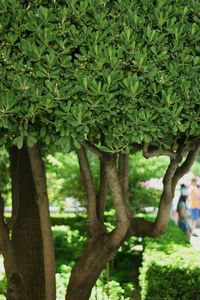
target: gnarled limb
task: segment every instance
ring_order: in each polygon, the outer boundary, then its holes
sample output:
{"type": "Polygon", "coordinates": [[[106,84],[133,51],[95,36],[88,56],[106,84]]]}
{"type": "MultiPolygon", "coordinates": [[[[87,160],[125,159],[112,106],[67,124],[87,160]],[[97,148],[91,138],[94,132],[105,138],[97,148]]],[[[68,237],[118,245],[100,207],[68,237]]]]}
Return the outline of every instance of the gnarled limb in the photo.
{"type": "Polygon", "coordinates": [[[86,194],[88,203],[88,205],[89,227],[91,236],[94,237],[102,234],[105,230],[104,226],[100,219],[98,218],[97,211],[97,202],[95,190],[93,182],[92,174],[90,168],[86,153],[86,151],[82,145],[81,147],[77,152],[80,167],[82,175],[83,176],[86,190],[86,194]]]}
{"type": "Polygon", "coordinates": [[[103,157],[103,152],[97,147],[93,144],[86,140],[83,142],[83,147],[88,150],[89,150],[95,154],[99,157],[103,157]]]}
{"type": "Polygon", "coordinates": [[[54,247],[51,229],[49,205],[47,190],[46,179],[44,168],[44,166],[41,155],[40,150],[38,146],[33,146],[35,147],[28,148],[29,156],[31,164],[31,167],[37,195],[37,202],[39,210],[42,237],[44,258],[45,280],[45,291],[46,299],[51,300],[56,300],[55,270],[55,260],[54,247]]]}
{"type": "Polygon", "coordinates": [[[159,234],[165,232],[168,220],[170,213],[172,200],[174,195],[174,191],[175,187],[172,186],[172,182],[173,178],[178,166],[178,161],[176,160],[171,160],[167,170],[163,179],[163,191],[160,200],[157,217],[156,218],[154,230],[156,232],[153,234],[159,234]]]}
{"type": "Polygon", "coordinates": [[[123,239],[125,236],[129,227],[130,222],[129,219],[127,212],[126,206],[123,200],[122,190],[121,187],[117,173],[115,163],[115,159],[114,155],[106,154],[105,153],[106,165],[106,174],[109,187],[111,192],[114,205],[116,211],[117,223],[116,227],[113,231],[111,237],[112,235],[111,242],[111,246],[115,247],[120,244],[123,239]]]}
{"type": "Polygon", "coordinates": [[[145,220],[142,218],[135,218],[131,221],[130,232],[135,235],[140,235],[144,236],[155,237],[159,236],[165,232],[171,208],[171,203],[173,198],[174,192],[173,188],[172,187],[172,180],[174,176],[174,174],[178,166],[178,161],[174,160],[171,160],[167,170],[163,179],[163,191],[161,195],[158,211],[157,216],[155,222],[150,222],[152,221],[145,220]]]}
{"type": "Polygon", "coordinates": [[[190,151],[189,151],[187,156],[185,160],[182,164],[183,165],[179,166],[175,173],[175,175],[173,181],[173,186],[176,186],[177,183],[182,176],[187,173],[195,161],[200,150],[200,141],[199,141],[194,145],[193,145],[190,151]]]}
{"type": "Polygon", "coordinates": [[[107,192],[107,182],[106,177],[105,162],[103,158],[101,158],[100,161],[100,171],[99,186],[99,190],[97,196],[97,216],[100,221],[103,222],[104,218],[105,202],[105,200],[107,192]]]}
{"type": "Polygon", "coordinates": [[[194,162],[199,152],[200,148],[200,142],[198,141],[191,149],[188,154],[184,162],[179,166],[183,156],[183,152],[185,148],[185,144],[180,144],[176,153],[176,159],[171,159],[170,163],[163,179],[163,192],[161,196],[158,212],[155,222],[148,221],[141,218],[134,218],[131,223],[132,234],[140,234],[146,236],[155,237],[160,235],[165,232],[171,208],[171,205],[174,194],[175,187],[179,179],[186,174],[194,162]]]}
{"type": "Polygon", "coordinates": [[[151,145],[147,144],[149,143],[144,143],[143,150],[143,156],[148,159],[148,158],[152,157],[161,156],[161,155],[163,156],[167,156],[171,158],[172,159],[176,159],[176,152],[173,151],[169,149],[165,150],[160,150],[159,148],[151,150],[149,149],[151,145]]]}

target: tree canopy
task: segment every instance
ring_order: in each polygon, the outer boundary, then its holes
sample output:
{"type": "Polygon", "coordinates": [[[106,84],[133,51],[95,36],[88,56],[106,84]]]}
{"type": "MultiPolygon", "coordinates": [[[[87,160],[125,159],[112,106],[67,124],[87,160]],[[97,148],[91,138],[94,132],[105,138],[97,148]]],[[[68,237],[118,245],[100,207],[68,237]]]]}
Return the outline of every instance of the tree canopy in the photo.
{"type": "Polygon", "coordinates": [[[100,145],[100,134],[104,135],[104,145],[112,151],[126,148],[133,143],[152,143],[162,149],[178,139],[191,139],[200,135],[200,90],[199,75],[200,65],[199,48],[200,33],[198,29],[199,19],[199,2],[184,0],[168,1],[164,0],[150,1],[109,1],[105,0],[33,1],[0,0],[1,20],[0,31],[1,43],[0,123],[1,129],[1,144],[9,141],[21,148],[25,139],[30,146],[41,140],[47,144],[53,143],[60,145],[68,150],[76,148],[86,139],[100,145]]]}

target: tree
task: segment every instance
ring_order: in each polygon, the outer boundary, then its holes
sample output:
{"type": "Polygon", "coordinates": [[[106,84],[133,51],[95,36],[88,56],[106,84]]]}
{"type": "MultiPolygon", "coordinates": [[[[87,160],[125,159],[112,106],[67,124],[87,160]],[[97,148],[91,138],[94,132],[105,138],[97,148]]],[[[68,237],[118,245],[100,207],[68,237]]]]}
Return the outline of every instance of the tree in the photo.
{"type": "Polygon", "coordinates": [[[200,145],[199,98],[199,47],[198,14],[199,4],[197,0],[157,1],[109,1],[105,0],[59,1],[35,1],[29,4],[25,1],[1,0],[2,17],[1,50],[2,55],[1,86],[1,102],[0,106],[2,133],[1,143],[12,143],[21,148],[24,142],[30,147],[37,143],[62,147],[66,152],[77,149],[78,156],[87,194],[90,238],[87,249],[73,269],[68,288],[66,299],[88,299],[92,288],[102,269],[113,256],[122,243],[132,235],[144,235],[155,237],[163,233],[166,229],[173,193],[178,180],[188,171],[198,154],[200,145]],[[154,223],[134,216],[130,209],[128,193],[128,153],[139,149],[146,158],[162,155],[168,156],[170,161],[163,179],[164,188],[160,200],[158,214],[154,223]],[[113,231],[108,233],[103,222],[104,204],[107,186],[111,192],[116,213],[117,225],[113,231]],[[94,189],[92,175],[86,153],[87,149],[93,152],[99,157],[100,164],[99,185],[98,192],[94,189]]]}

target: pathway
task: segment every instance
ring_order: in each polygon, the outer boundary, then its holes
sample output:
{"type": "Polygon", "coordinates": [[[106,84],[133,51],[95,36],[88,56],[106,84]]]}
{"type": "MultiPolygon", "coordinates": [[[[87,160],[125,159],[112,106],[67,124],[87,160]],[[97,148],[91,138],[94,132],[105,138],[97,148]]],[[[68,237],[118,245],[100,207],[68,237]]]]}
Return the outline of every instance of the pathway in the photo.
{"type": "Polygon", "coordinates": [[[196,235],[191,235],[190,242],[193,246],[193,247],[199,251],[200,251],[200,228],[196,228],[194,231],[194,234],[196,235]]]}

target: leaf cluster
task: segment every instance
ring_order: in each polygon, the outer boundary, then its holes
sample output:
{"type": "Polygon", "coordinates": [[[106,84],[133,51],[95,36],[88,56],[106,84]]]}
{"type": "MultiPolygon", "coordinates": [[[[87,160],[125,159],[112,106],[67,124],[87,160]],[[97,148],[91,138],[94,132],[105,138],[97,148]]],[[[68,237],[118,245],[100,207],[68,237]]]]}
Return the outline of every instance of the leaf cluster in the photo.
{"type": "Polygon", "coordinates": [[[26,0],[0,0],[0,50],[1,54],[0,61],[1,66],[0,77],[0,112],[1,144],[9,141],[21,148],[25,139],[30,147],[37,142],[61,146],[68,150],[79,147],[81,142],[86,138],[100,144],[100,134],[104,135],[107,146],[113,151],[126,148],[132,143],[155,142],[161,144],[169,144],[183,136],[187,138],[200,135],[200,84],[199,80],[200,62],[199,0],[182,0],[132,1],[85,0],[59,1],[34,0],[28,4],[26,0]]]}

